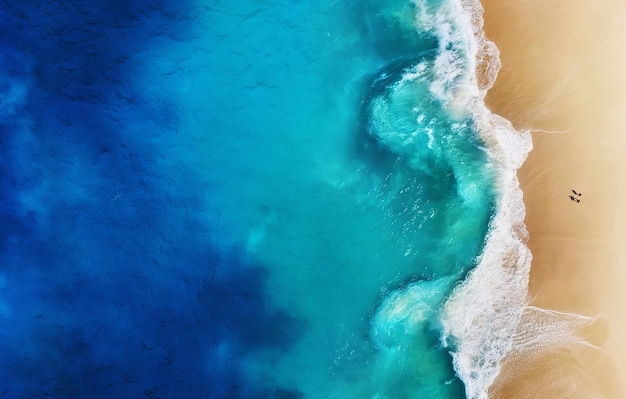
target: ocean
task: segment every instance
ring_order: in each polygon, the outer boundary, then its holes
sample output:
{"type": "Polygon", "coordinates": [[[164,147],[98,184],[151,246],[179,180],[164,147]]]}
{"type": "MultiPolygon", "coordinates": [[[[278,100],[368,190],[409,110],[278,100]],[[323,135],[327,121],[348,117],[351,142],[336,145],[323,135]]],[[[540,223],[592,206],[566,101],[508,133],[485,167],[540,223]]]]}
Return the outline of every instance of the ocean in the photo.
{"type": "Polygon", "coordinates": [[[483,100],[499,69],[498,50],[483,36],[480,3],[467,0],[240,0],[185,0],[166,2],[76,0],[61,2],[16,2],[0,5],[0,213],[0,397],[181,398],[486,398],[503,358],[514,345],[515,329],[526,311],[530,254],[525,244],[524,207],[516,173],[531,148],[530,137],[487,109],[483,100]]]}

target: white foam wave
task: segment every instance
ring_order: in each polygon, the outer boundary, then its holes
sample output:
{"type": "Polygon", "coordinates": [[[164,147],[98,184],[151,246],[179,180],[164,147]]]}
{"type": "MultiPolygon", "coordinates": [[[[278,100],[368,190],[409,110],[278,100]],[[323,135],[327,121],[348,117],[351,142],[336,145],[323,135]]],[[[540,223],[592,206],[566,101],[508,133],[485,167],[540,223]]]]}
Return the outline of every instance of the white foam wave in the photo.
{"type": "Polygon", "coordinates": [[[561,314],[527,306],[529,274],[532,256],[526,244],[527,232],[524,224],[525,208],[516,173],[532,149],[530,133],[515,130],[509,121],[491,112],[485,105],[484,97],[495,81],[500,66],[499,53],[495,45],[486,38],[483,31],[483,9],[479,0],[448,0],[438,6],[430,6],[427,0],[412,0],[416,7],[416,22],[418,28],[436,34],[439,39],[439,50],[434,66],[434,78],[429,91],[444,103],[452,115],[472,115],[476,128],[487,145],[487,151],[497,174],[498,205],[491,222],[486,244],[475,269],[470,272],[464,282],[457,286],[444,306],[441,316],[444,329],[443,344],[450,348],[456,372],[465,384],[468,399],[484,399],[488,397],[488,390],[498,375],[502,359],[510,352],[539,348],[547,342],[583,342],[574,335],[575,328],[592,320],[582,316],[561,314]]]}
{"type": "Polygon", "coordinates": [[[434,96],[448,104],[451,112],[465,113],[472,107],[468,104],[478,98],[482,99],[487,91],[493,84],[500,67],[499,52],[496,46],[485,38],[482,28],[482,8],[479,1],[449,0],[438,6],[430,6],[428,0],[412,0],[416,8],[416,24],[418,29],[435,34],[439,41],[437,57],[434,62],[434,78],[431,85],[430,90],[434,96]]]}

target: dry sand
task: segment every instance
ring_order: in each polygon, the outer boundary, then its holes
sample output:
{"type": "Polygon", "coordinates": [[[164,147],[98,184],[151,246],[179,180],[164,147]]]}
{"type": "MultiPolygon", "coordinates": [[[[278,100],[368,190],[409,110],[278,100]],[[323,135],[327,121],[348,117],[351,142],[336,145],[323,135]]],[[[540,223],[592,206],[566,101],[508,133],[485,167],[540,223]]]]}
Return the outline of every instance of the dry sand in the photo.
{"type": "Polygon", "coordinates": [[[511,120],[517,129],[532,129],[534,148],[519,174],[527,209],[526,222],[530,235],[529,245],[533,254],[530,288],[533,304],[544,308],[589,315],[603,315],[587,332],[590,340],[602,348],[597,350],[578,345],[562,348],[555,346],[523,359],[509,359],[490,393],[493,398],[513,399],[522,398],[626,398],[626,208],[626,1],[615,0],[483,0],[486,34],[501,50],[502,67],[495,85],[487,97],[488,106],[495,112],[511,120]],[[570,200],[571,188],[583,193],[579,204],[570,200]]]}

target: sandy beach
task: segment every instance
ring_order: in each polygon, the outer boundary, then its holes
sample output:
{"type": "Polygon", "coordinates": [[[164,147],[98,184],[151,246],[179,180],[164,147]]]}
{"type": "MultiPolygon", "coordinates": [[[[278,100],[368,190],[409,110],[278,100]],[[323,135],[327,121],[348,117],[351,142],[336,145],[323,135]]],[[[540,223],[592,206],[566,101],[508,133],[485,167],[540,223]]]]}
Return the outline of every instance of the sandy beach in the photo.
{"type": "Polygon", "coordinates": [[[626,3],[615,0],[510,0],[483,0],[486,36],[500,48],[502,67],[495,85],[486,97],[489,108],[513,122],[516,129],[532,131],[534,148],[519,174],[527,210],[526,221],[533,258],[530,281],[531,304],[543,308],[592,316],[600,315],[599,319],[582,333],[589,341],[601,348],[593,349],[581,344],[561,345],[557,342],[548,343],[543,350],[523,358],[508,359],[499,378],[489,394],[494,398],[626,398],[626,350],[622,340],[626,335],[626,279],[626,95],[626,58],[624,54],[626,47],[626,3]]]}

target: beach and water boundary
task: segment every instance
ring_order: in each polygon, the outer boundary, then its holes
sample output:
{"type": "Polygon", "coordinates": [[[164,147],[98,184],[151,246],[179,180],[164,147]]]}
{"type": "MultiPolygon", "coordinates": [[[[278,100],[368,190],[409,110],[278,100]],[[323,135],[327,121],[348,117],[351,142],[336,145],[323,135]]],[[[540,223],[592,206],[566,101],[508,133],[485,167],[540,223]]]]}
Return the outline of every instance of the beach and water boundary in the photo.
{"type": "Polygon", "coordinates": [[[578,1],[575,6],[562,0],[548,3],[537,1],[500,2],[483,0],[486,36],[499,48],[502,66],[494,85],[486,97],[488,108],[512,122],[517,129],[532,131],[534,148],[518,173],[526,207],[525,223],[529,232],[528,244],[533,254],[529,288],[531,303],[542,308],[590,316],[599,316],[597,320],[581,333],[593,347],[577,343],[545,342],[541,350],[521,357],[509,356],[489,396],[496,398],[529,398],[533,397],[570,398],[620,398],[625,394],[619,380],[624,375],[626,354],[621,339],[626,333],[622,316],[626,303],[623,291],[626,275],[622,268],[626,253],[620,241],[624,236],[625,216],[622,193],[626,174],[623,160],[625,117],[625,83],[623,74],[626,64],[622,50],[626,41],[626,31],[619,21],[626,11],[620,2],[578,1]],[[572,202],[568,197],[573,189],[582,194],[580,203],[572,202]]]}
{"type": "Polygon", "coordinates": [[[611,2],[589,3],[487,2],[485,14],[479,0],[226,1],[159,3],[129,0],[123,4],[95,2],[4,3],[0,17],[0,100],[0,216],[0,397],[215,397],[431,399],[546,398],[619,398],[624,356],[619,339],[624,335],[620,237],[624,237],[620,199],[623,177],[620,142],[624,63],[616,57],[625,42],[618,23],[623,10],[611,2]]]}

